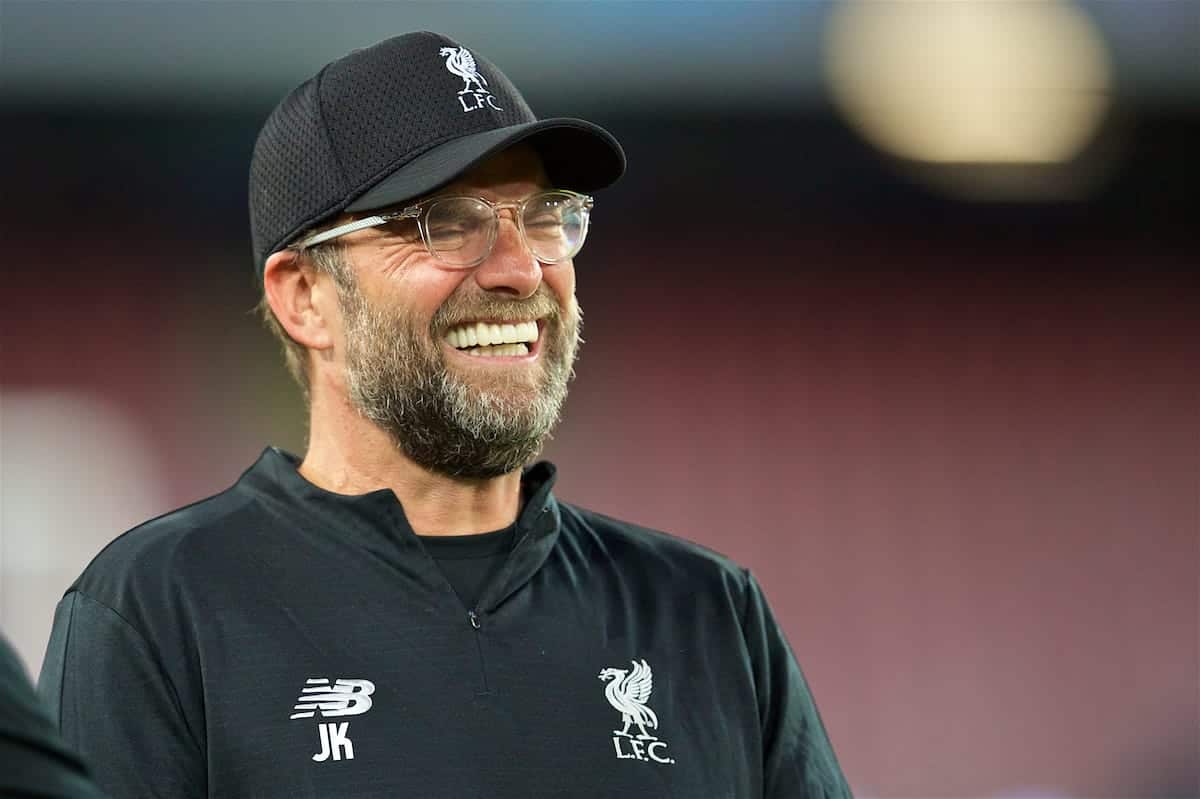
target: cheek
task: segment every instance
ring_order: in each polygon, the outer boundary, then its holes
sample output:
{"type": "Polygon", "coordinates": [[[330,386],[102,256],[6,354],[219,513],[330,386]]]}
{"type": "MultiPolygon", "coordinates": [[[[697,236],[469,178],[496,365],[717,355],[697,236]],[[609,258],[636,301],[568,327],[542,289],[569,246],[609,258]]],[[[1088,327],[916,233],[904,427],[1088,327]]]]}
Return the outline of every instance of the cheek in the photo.
{"type": "Polygon", "coordinates": [[[572,260],[558,264],[543,267],[543,281],[553,292],[564,309],[575,296],[575,272],[572,260]]]}
{"type": "Polygon", "coordinates": [[[404,274],[419,268],[429,257],[428,253],[421,242],[397,241],[393,239],[381,241],[374,246],[369,259],[378,267],[374,270],[381,277],[388,280],[394,280],[402,278],[404,274]]]}
{"type": "Polygon", "coordinates": [[[455,271],[442,268],[433,262],[423,245],[396,244],[381,246],[376,250],[375,261],[379,266],[367,275],[365,281],[370,283],[369,289],[376,301],[415,307],[423,307],[440,296],[450,296],[470,270],[455,271]]]}
{"type": "Polygon", "coordinates": [[[390,307],[410,318],[412,322],[420,326],[427,326],[436,314],[459,289],[470,274],[469,269],[457,272],[424,265],[405,271],[387,285],[383,300],[390,307]]]}

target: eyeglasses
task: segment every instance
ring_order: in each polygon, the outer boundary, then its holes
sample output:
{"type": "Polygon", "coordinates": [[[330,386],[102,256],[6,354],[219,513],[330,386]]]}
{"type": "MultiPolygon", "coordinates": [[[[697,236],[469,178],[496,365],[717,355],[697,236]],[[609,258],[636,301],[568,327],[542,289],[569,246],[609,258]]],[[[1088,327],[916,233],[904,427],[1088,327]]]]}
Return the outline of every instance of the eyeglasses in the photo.
{"type": "Polygon", "coordinates": [[[415,219],[422,240],[430,254],[441,263],[454,268],[471,268],[483,262],[491,252],[498,235],[501,209],[513,209],[517,227],[526,246],[541,263],[554,264],[572,258],[581,249],[588,229],[590,214],[594,201],[592,197],[567,190],[552,190],[537,193],[519,202],[493,203],[483,198],[468,196],[443,196],[431,198],[395,212],[376,215],[344,224],[309,236],[294,246],[303,249],[363,229],[406,219],[415,219]]]}

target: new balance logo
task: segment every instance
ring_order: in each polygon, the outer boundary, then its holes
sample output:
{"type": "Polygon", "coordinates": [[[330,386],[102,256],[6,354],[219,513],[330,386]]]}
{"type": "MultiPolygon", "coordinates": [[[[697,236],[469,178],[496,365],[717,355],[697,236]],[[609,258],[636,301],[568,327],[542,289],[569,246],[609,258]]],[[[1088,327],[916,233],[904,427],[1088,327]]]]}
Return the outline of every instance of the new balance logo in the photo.
{"type": "Polygon", "coordinates": [[[375,685],[368,680],[356,679],[338,679],[332,687],[325,678],[309,678],[290,719],[311,718],[316,713],[329,717],[363,714],[372,707],[371,695],[375,692],[375,685]]]}
{"type": "MultiPolygon", "coordinates": [[[[360,679],[337,679],[332,686],[326,678],[309,678],[290,716],[293,720],[313,717],[318,714],[325,717],[360,715],[367,712],[372,706],[371,696],[376,688],[371,681],[360,679]]],[[[348,736],[349,722],[335,723],[319,723],[318,730],[322,750],[311,757],[315,761],[354,759],[353,743],[348,736]]]]}

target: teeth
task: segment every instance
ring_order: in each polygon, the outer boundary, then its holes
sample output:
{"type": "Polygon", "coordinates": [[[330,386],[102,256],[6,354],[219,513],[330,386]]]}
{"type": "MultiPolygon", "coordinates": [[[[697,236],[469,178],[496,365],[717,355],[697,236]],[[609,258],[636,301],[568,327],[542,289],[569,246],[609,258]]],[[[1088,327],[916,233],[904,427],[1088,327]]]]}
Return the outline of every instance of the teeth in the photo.
{"type": "Polygon", "coordinates": [[[462,349],[468,347],[520,343],[530,343],[536,341],[538,336],[537,322],[532,321],[518,323],[492,324],[480,322],[458,326],[446,334],[446,341],[456,348],[462,349]]]}
{"type": "Polygon", "coordinates": [[[527,355],[529,351],[525,343],[510,343],[497,345],[477,347],[465,351],[471,356],[485,358],[490,357],[527,355]]]}

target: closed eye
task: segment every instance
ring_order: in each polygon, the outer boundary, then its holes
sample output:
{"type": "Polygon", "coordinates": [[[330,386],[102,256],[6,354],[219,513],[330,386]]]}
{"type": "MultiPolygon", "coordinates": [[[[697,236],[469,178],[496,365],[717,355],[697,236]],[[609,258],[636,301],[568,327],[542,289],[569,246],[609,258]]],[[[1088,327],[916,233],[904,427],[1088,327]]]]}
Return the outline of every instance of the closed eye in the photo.
{"type": "Polygon", "coordinates": [[[406,242],[414,242],[420,240],[420,234],[415,220],[411,219],[396,219],[388,222],[380,227],[381,231],[390,238],[394,238],[406,242]]]}

